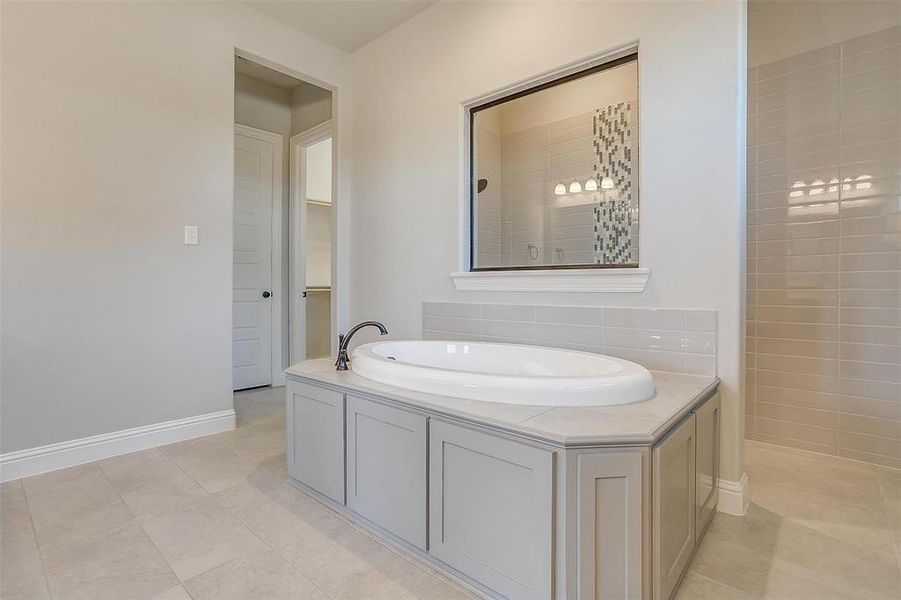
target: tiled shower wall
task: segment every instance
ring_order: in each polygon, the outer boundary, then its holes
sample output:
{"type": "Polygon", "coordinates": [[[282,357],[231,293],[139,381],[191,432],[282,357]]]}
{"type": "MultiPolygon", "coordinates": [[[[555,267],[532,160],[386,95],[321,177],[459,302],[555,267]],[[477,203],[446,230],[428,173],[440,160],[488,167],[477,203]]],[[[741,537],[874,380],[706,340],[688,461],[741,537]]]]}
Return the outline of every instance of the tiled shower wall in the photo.
{"type": "Polygon", "coordinates": [[[717,339],[716,310],[685,310],[567,306],[540,306],[532,305],[423,302],[423,339],[437,339],[530,344],[573,349],[610,355],[637,362],[650,369],[693,374],[715,375],[717,339]]]}
{"type": "Polygon", "coordinates": [[[746,428],[748,438],[883,464],[901,468],[901,270],[901,214],[901,28],[896,27],[749,70],[748,317],[746,428]]]}

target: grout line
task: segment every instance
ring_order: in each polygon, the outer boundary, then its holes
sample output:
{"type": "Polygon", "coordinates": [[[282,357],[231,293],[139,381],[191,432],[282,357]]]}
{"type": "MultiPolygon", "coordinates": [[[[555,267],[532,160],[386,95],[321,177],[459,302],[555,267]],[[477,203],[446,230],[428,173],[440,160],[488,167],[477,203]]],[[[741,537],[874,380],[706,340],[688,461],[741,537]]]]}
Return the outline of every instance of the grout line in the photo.
{"type": "MultiPolygon", "coordinates": [[[[291,570],[297,575],[322,593],[327,598],[334,598],[315,582],[302,572],[296,564],[279,550],[265,538],[254,530],[249,522],[243,519],[236,513],[217,499],[213,494],[209,494],[211,499],[225,510],[239,523],[243,526],[273,552],[288,564],[291,570]]],[[[280,484],[284,483],[277,477],[271,473],[265,472],[280,484]]],[[[240,483],[221,491],[224,492],[233,489],[243,484],[240,483]]],[[[242,557],[239,557],[218,566],[224,566],[242,557]]]]}
{"type": "MultiPolygon", "coordinates": [[[[211,493],[202,485],[185,469],[165,453],[159,452],[168,460],[173,464],[203,491],[206,496],[215,503],[224,509],[253,535],[285,561],[291,568],[294,571],[316,588],[320,590],[327,598],[334,598],[318,585],[297,569],[293,562],[281,553],[264,538],[251,528],[249,524],[239,517],[236,513],[226,506],[216,498],[216,494],[211,493]]],[[[196,575],[190,579],[193,579],[215,568],[222,567],[242,557],[238,557],[220,565],[215,566],[202,573],[196,575]]],[[[267,474],[281,483],[281,480],[273,474],[261,469],[267,474]]],[[[220,491],[223,492],[242,485],[240,483],[220,491]]],[[[176,576],[182,586],[189,580],[183,582],[176,576]]]]}
{"type": "MultiPolygon", "coordinates": [[[[131,516],[134,523],[138,526],[145,537],[156,551],[159,558],[166,566],[169,570],[171,575],[178,584],[181,585],[181,580],[175,572],[169,561],[165,556],[144,527],[144,525],[124,499],[103,468],[100,461],[95,461],[98,469],[108,484],[119,500],[131,516]]],[[[161,456],[163,453],[158,451],[161,456]]],[[[155,450],[156,448],[150,449],[155,450]]]]}
{"type": "Polygon", "coordinates": [[[24,498],[29,519],[29,523],[41,563],[42,577],[43,577],[48,596],[52,600],[53,596],[53,592],[51,588],[44,555],[44,551],[38,537],[34,523],[34,519],[30,505],[29,495],[24,483],[24,478],[18,480],[19,484],[22,488],[23,498],[24,498]]]}
{"type": "MultiPolygon", "coordinates": [[[[752,598],[752,595],[748,592],[742,590],[712,577],[703,574],[689,567],[688,572],[693,576],[708,580],[735,592],[737,592],[743,596],[748,598],[752,598]]],[[[679,596],[678,592],[675,596],[679,596]]],[[[682,583],[678,586],[681,587],[682,583]]]]}
{"type": "MultiPolygon", "coordinates": [[[[827,456],[834,459],[855,463],[856,466],[866,467],[874,469],[889,469],[895,472],[901,472],[901,468],[870,462],[836,454],[827,454],[822,452],[818,452],[772,442],[750,439],[752,443],[768,446],[772,449],[781,449],[808,454],[812,457],[818,457],[827,456]]],[[[774,438],[778,437],[771,434],[762,434],[774,438]]],[[[873,454],[867,452],[855,451],[865,454],[873,454]]]]}

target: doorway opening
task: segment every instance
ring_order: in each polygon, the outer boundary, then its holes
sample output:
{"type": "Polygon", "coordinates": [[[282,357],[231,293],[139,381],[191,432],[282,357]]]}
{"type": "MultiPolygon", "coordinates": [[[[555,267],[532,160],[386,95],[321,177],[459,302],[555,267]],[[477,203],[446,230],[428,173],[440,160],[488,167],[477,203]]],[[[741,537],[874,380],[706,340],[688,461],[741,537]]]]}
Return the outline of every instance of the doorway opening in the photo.
{"type": "Polygon", "coordinates": [[[250,395],[276,399],[281,394],[265,393],[266,388],[284,385],[284,368],[297,361],[330,354],[335,320],[332,315],[332,187],[334,157],[331,143],[333,91],[235,54],[234,121],[233,384],[233,390],[256,390],[250,395]]]}
{"type": "Polygon", "coordinates": [[[292,245],[293,264],[297,265],[296,287],[291,294],[291,345],[290,354],[292,363],[300,360],[326,357],[331,354],[331,346],[334,336],[331,331],[331,265],[332,243],[329,225],[332,219],[332,132],[331,121],[327,121],[292,137],[290,151],[292,174],[291,200],[292,212],[296,220],[292,228],[305,234],[296,238],[297,243],[292,245]]]}

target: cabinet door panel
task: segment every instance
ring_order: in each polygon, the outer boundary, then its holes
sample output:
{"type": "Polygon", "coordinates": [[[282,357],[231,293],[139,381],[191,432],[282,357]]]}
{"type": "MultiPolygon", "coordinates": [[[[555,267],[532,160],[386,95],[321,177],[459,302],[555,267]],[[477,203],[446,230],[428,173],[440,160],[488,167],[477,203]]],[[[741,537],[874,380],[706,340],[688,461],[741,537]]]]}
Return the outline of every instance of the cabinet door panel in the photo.
{"type": "Polygon", "coordinates": [[[286,387],[289,430],[287,448],[287,464],[289,475],[333,500],[343,504],[345,500],[344,478],[344,398],[341,393],[298,382],[289,381],[286,387]]]}
{"type": "Polygon", "coordinates": [[[653,462],[654,554],[654,597],[661,600],[669,599],[681,577],[691,555],[695,544],[695,492],[696,488],[695,473],[696,448],[695,415],[691,414],[653,449],[653,462]]]}
{"type": "Polygon", "coordinates": [[[430,554],[503,596],[513,598],[531,597],[550,598],[552,594],[553,453],[433,419],[430,428],[430,537],[430,554]]]}
{"type": "Polygon", "coordinates": [[[642,453],[635,451],[578,455],[578,538],[579,598],[583,600],[641,599],[642,593],[642,453]]]}
{"type": "Polygon", "coordinates": [[[697,433],[697,483],[696,500],[697,504],[696,527],[696,540],[699,540],[714,513],[718,498],[719,454],[720,438],[720,397],[718,393],[695,410],[697,433]]]}
{"type": "Polygon", "coordinates": [[[426,489],[427,417],[348,395],[347,400],[347,506],[390,532],[422,549],[426,549],[427,502],[426,489]]]}

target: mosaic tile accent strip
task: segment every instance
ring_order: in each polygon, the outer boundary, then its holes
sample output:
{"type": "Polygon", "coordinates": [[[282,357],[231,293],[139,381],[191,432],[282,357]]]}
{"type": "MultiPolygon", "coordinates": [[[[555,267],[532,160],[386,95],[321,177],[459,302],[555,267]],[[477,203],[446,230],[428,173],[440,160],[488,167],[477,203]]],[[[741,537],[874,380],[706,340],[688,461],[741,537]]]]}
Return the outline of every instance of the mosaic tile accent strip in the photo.
{"type": "Polygon", "coordinates": [[[439,302],[423,302],[423,338],[540,345],[599,353],[631,360],[653,370],[715,376],[717,355],[717,319],[715,310],[696,310],[565,306],[439,302]]]}
{"type": "Polygon", "coordinates": [[[633,235],[638,218],[637,207],[633,201],[633,180],[637,172],[637,154],[634,143],[632,102],[622,102],[596,110],[593,119],[594,149],[596,156],[594,175],[599,184],[605,179],[613,180],[613,189],[601,189],[601,202],[595,210],[596,260],[597,264],[629,264],[638,262],[637,236],[633,235]]]}

